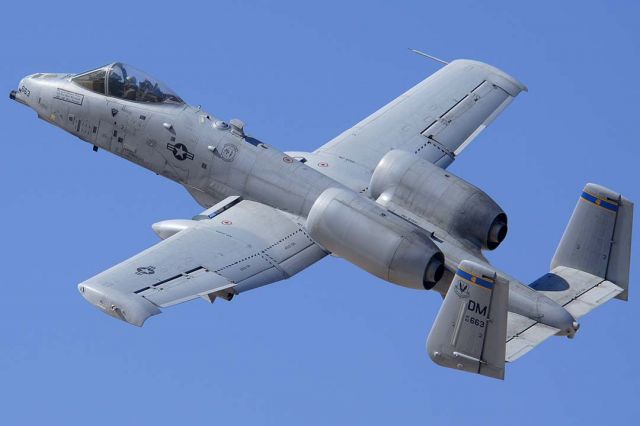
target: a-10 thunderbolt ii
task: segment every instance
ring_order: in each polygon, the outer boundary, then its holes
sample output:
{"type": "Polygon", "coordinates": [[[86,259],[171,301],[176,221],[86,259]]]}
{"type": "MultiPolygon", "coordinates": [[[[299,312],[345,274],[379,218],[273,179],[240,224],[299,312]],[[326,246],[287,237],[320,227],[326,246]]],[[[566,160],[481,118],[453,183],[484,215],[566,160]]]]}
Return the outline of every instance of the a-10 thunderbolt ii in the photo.
{"type": "Polygon", "coordinates": [[[37,73],[24,78],[9,97],[33,109],[39,117],[100,149],[107,150],[181,184],[206,210],[190,219],[168,220],[151,225],[162,241],[152,247],[78,285],[85,299],[107,314],[138,326],[167,307],[199,297],[211,303],[218,297],[229,301],[237,294],[288,278],[331,253],[347,260],[383,280],[416,290],[436,290],[445,298],[426,342],[429,357],[439,365],[503,379],[506,361],[515,360],[552,335],[574,337],[580,317],[611,298],[627,300],[633,203],[618,193],[597,184],[587,184],[578,195],[577,205],[551,262],[550,270],[528,286],[490,265],[481,252],[496,249],[507,235],[507,214],[483,191],[445,170],[465,148],[526,86],[497,68],[472,60],[454,60],[396,99],[313,152],[283,152],[247,134],[241,121],[233,119],[227,122],[188,104],[161,82],[127,64],[115,63],[80,74],[37,73]]]}

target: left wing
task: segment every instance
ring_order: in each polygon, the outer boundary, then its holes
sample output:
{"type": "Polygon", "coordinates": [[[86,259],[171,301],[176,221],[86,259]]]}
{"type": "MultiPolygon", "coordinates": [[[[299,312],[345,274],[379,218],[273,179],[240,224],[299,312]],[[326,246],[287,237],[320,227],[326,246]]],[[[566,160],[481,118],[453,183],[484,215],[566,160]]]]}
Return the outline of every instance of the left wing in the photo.
{"type": "Polygon", "coordinates": [[[181,230],[158,244],[80,284],[78,289],[88,301],[108,314],[140,327],[148,317],[160,313],[162,308],[200,297],[212,303],[217,296],[229,299],[235,294],[290,277],[325,256],[325,252],[309,238],[302,224],[293,217],[271,207],[234,197],[229,197],[197,216],[191,221],[177,221],[181,230]]]}

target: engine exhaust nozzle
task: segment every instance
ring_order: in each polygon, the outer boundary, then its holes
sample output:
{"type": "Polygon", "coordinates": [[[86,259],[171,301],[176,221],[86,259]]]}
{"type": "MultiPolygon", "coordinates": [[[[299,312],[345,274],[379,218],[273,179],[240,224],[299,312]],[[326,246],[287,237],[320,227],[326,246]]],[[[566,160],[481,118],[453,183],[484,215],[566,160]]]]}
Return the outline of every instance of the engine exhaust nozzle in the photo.
{"type": "Polygon", "coordinates": [[[443,275],[445,270],[444,261],[444,256],[440,253],[436,253],[431,259],[428,264],[425,270],[424,279],[424,286],[426,290],[433,288],[437,282],[441,279],[443,275]]]}
{"type": "Polygon", "coordinates": [[[508,232],[508,228],[506,219],[506,215],[502,214],[496,217],[491,226],[488,234],[487,245],[490,250],[495,249],[505,238],[508,232]]]}

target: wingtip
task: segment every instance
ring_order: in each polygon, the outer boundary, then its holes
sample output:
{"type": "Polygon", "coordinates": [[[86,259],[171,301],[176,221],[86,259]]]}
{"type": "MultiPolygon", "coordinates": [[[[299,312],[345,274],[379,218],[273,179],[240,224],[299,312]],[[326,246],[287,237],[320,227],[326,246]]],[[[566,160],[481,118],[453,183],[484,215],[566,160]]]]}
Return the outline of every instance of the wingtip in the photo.
{"type": "Polygon", "coordinates": [[[78,284],[78,290],[87,301],[108,315],[136,326],[141,327],[148,318],[161,313],[161,311],[158,307],[147,300],[137,295],[127,295],[112,288],[105,287],[99,284],[94,283],[88,284],[86,282],[78,284]]]}

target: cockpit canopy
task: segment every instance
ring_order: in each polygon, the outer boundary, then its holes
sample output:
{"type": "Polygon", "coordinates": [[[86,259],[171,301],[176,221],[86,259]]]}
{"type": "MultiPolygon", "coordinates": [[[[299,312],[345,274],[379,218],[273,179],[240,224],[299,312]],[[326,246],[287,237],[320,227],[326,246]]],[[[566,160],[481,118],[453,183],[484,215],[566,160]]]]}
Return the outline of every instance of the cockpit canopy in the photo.
{"type": "Polygon", "coordinates": [[[115,63],[98,69],[90,71],[77,75],[70,80],[80,86],[97,93],[121,99],[138,102],[153,103],[168,103],[183,104],[184,102],[179,96],[163,83],[147,74],[131,66],[121,63],[115,63]]]}

